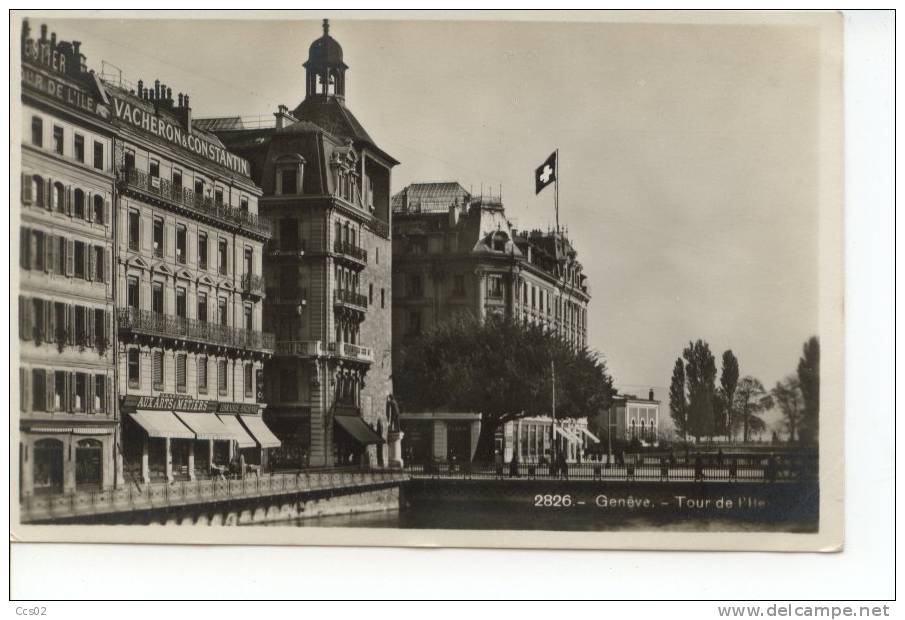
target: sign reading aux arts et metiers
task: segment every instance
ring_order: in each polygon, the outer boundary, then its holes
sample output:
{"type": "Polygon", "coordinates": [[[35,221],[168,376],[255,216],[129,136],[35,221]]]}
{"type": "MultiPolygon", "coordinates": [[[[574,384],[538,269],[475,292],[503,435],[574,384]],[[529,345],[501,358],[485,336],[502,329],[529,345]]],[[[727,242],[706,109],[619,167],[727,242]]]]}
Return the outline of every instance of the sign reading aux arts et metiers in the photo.
{"type": "Polygon", "coordinates": [[[128,123],[139,129],[149,133],[212,161],[235,172],[246,176],[250,176],[250,166],[246,160],[231,153],[222,147],[187,131],[183,127],[170,122],[141,107],[114,95],[112,99],[115,117],[120,120],[128,123]]]}

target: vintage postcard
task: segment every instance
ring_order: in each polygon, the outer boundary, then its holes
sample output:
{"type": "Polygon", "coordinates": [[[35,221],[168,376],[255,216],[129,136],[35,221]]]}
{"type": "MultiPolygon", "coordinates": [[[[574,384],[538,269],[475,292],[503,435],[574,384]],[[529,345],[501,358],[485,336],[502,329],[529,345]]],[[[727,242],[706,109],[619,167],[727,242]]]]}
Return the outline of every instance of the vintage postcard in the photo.
{"type": "Polygon", "coordinates": [[[12,12],[11,242],[20,262],[11,269],[11,540],[21,541],[148,542],[668,549],[839,550],[843,542],[842,17],[836,13],[480,12],[110,12],[12,12]]]}

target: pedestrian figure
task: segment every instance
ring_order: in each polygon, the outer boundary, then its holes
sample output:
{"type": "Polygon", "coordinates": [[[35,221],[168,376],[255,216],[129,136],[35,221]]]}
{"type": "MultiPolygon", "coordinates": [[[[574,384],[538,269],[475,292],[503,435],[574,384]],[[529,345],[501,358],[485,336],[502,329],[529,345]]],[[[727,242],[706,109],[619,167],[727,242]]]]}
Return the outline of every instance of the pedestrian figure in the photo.
{"type": "Polygon", "coordinates": [[[699,454],[695,456],[694,465],[695,481],[704,481],[704,473],[703,462],[702,458],[699,454]]]}
{"type": "Polygon", "coordinates": [[[518,455],[514,454],[510,462],[509,473],[509,478],[515,477],[519,477],[519,464],[518,455]]]}
{"type": "Polygon", "coordinates": [[[660,462],[660,466],[661,481],[666,481],[669,477],[669,460],[665,457],[661,457],[660,462]]]}

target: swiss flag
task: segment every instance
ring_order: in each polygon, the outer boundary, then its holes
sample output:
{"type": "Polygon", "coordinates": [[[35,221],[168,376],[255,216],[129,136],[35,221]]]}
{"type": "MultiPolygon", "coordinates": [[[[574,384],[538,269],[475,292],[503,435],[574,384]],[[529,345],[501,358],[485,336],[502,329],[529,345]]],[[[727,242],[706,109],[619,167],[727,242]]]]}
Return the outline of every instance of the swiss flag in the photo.
{"type": "Polygon", "coordinates": [[[544,188],[556,180],[557,162],[557,154],[555,151],[547,158],[545,162],[538,167],[535,172],[535,180],[536,194],[540,193],[544,188]]]}

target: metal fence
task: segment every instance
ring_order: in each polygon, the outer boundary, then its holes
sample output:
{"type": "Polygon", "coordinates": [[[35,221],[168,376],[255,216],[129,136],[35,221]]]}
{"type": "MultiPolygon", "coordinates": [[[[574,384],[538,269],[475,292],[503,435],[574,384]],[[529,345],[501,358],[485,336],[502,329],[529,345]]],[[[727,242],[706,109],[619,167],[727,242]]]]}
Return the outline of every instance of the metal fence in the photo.
{"type": "Polygon", "coordinates": [[[21,522],[61,519],[181,506],[337,489],[371,486],[404,481],[408,478],[401,470],[382,470],[356,471],[340,469],[323,471],[304,471],[247,476],[242,479],[214,479],[139,485],[131,484],[122,488],[49,495],[34,495],[21,498],[21,522]]]}

